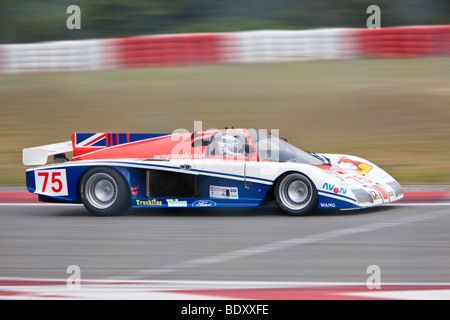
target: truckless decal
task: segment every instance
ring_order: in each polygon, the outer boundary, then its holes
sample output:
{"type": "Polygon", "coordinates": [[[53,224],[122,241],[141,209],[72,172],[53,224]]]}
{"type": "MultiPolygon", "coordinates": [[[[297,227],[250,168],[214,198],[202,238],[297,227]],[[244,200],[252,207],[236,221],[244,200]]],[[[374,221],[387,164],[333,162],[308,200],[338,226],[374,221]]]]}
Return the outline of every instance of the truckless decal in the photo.
{"type": "Polygon", "coordinates": [[[145,200],[147,201],[139,200],[135,200],[137,206],[161,206],[163,202],[155,199],[150,199],[152,200],[145,200]]]}

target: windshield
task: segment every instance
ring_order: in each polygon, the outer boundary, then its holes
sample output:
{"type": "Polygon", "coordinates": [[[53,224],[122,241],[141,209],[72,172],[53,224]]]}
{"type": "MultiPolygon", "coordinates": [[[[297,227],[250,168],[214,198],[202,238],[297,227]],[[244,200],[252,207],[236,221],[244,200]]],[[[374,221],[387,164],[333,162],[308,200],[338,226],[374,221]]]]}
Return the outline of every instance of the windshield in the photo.
{"type": "Polygon", "coordinates": [[[302,150],[292,145],[286,141],[264,131],[251,129],[249,131],[256,144],[258,150],[258,154],[261,161],[293,162],[296,162],[313,165],[324,165],[326,162],[313,155],[302,150]]]}

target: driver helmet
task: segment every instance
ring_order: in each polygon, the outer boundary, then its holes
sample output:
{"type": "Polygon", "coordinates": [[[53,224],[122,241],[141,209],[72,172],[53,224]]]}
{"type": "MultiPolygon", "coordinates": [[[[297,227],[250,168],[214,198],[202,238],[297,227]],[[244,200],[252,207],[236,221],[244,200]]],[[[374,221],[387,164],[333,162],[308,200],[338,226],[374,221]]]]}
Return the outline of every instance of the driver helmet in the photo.
{"type": "Polygon", "coordinates": [[[230,156],[234,156],[243,155],[244,153],[244,144],[239,138],[239,136],[237,136],[230,134],[225,134],[221,136],[221,137],[218,141],[217,146],[218,150],[224,155],[230,156]]]}

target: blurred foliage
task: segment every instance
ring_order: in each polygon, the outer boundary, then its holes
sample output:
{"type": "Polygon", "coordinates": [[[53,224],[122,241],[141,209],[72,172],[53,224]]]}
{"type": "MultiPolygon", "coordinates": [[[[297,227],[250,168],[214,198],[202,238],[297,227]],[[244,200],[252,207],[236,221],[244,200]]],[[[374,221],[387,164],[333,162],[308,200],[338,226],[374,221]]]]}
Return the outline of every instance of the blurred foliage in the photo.
{"type": "Polygon", "coordinates": [[[72,132],[171,132],[178,128],[193,130],[194,121],[201,120],[203,129],[230,127],[277,129],[293,144],[311,152],[338,153],[356,155],[374,162],[402,183],[450,183],[450,125],[450,57],[390,59],[365,59],[267,64],[245,64],[155,68],[136,68],[98,71],[19,74],[0,77],[0,186],[25,186],[25,168],[22,164],[22,149],[69,140],[72,132]]]}
{"type": "Polygon", "coordinates": [[[450,0],[398,0],[394,1],[382,0],[344,0],[337,1],[331,0],[310,1],[304,0],[182,0],[130,0],[126,1],[114,0],[20,0],[12,1],[0,0],[0,43],[15,43],[54,40],[121,37],[134,35],[191,32],[222,32],[258,29],[293,29],[327,27],[365,27],[368,16],[366,10],[369,5],[376,4],[382,8],[382,27],[400,25],[450,24],[450,0]],[[70,14],[65,12],[69,5],[78,5],[81,9],[81,30],[67,30],[66,21],[70,14]]]}

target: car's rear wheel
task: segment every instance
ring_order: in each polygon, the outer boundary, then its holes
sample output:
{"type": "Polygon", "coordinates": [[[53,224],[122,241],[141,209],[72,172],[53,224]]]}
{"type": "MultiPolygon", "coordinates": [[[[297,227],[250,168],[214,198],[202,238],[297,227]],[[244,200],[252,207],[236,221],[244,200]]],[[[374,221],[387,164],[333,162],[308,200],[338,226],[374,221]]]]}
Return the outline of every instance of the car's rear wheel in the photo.
{"type": "Polygon", "coordinates": [[[111,168],[94,168],[87,171],[84,175],[80,183],[80,198],[85,207],[93,214],[101,216],[108,216],[121,214],[126,212],[131,206],[131,199],[130,190],[124,177],[118,172],[111,168]]]}
{"type": "Polygon", "coordinates": [[[310,214],[312,212],[317,208],[318,196],[316,188],[309,178],[302,174],[298,173],[290,173],[283,176],[276,182],[275,189],[275,197],[278,204],[283,211],[287,214],[297,216],[310,214]]]}

